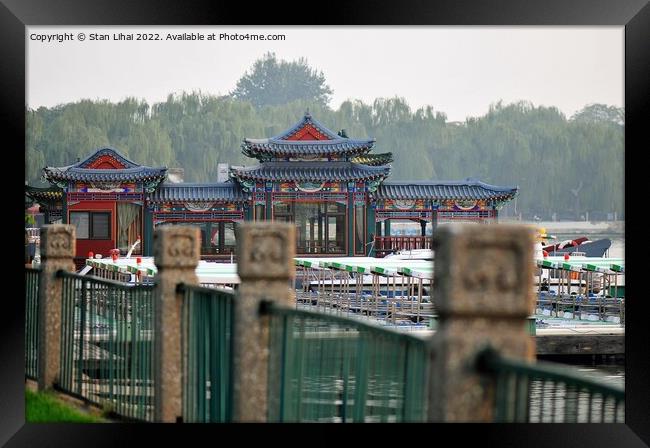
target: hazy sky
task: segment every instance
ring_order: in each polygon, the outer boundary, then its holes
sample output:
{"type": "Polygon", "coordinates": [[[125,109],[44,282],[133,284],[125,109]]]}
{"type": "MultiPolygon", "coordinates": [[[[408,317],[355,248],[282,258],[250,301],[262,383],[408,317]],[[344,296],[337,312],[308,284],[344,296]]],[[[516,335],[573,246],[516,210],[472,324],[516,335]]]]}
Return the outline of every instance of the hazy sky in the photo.
{"type": "Polygon", "coordinates": [[[334,92],[330,106],[336,108],[347,99],[360,99],[368,103],[379,97],[403,96],[413,108],[429,105],[447,114],[449,121],[463,121],[466,117],[484,115],[491,103],[501,100],[507,103],[519,100],[531,101],[534,105],[555,106],[568,116],[590,103],[603,103],[620,107],[624,106],[624,27],[360,27],[122,27],[53,27],[29,26],[27,30],[27,99],[29,107],[52,106],[85,98],[119,101],[129,96],[145,99],[150,103],[163,101],[169,93],[196,90],[212,94],[227,94],[246,70],[266,52],[273,51],[280,59],[294,60],[305,56],[310,66],[322,71],[334,92]],[[285,41],[218,40],[220,33],[286,34],[285,41]],[[168,41],[166,33],[188,33],[217,34],[214,41],[168,41]],[[159,33],[161,41],[113,41],[114,33],[159,33]],[[31,39],[33,34],[46,35],[71,33],[74,40],[45,42],[31,39]],[[90,41],[90,33],[109,34],[111,41],[90,41]],[[79,42],[77,33],[85,33],[86,40],[79,42]]]}

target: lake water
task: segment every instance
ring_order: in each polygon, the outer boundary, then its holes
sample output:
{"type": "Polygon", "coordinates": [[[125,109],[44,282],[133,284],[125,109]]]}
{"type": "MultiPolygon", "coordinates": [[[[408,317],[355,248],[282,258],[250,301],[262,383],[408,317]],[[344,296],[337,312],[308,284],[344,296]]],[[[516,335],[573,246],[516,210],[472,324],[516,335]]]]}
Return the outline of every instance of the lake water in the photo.
{"type": "Polygon", "coordinates": [[[617,364],[601,364],[589,365],[581,364],[583,365],[568,364],[576,369],[583,374],[594,379],[605,382],[603,383],[624,387],[625,377],[625,368],[624,364],[615,363],[617,364]]]}
{"type": "MultiPolygon", "coordinates": [[[[530,390],[530,406],[529,423],[562,422],[566,422],[566,410],[571,407],[577,408],[577,422],[587,422],[590,416],[592,422],[624,422],[624,404],[615,405],[612,399],[603,403],[601,395],[590,396],[586,392],[577,393],[567,389],[564,385],[556,386],[550,383],[544,383],[540,381],[533,381],[530,390]]],[[[594,380],[601,384],[623,387],[625,386],[625,369],[622,363],[614,364],[564,364],[575,370],[578,374],[594,380]]]]}
{"type": "MultiPolygon", "coordinates": [[[[527,399],[530,423],[567,422],[574,416],[576,422],[624,422],[624,402],[616,406],[612,400],[606,400],[604,404],[600,395],[589,396],[586,392],[573,390],[562,384],[533,380],[529,386],[527,399]]],[[[325,372],[336,366],[336,362],[322,363],[323,370],[301,376],[301,392],[288,401],[301,410],[303,421],[339,422],[343,421],[343,407],[347,409],[347,421],[352,420],[356,381],[354,375],[349,376],[345,382],[339,373],[325,372]]],[[[382,421],[382,415],[389,421],[400,421],[404,396],[404,378],[398,376],[370,375],[367,382],[367,393],[364,409],[364,422],[382,421]]],[[[584,364],[571,364],[575,372],[604,384],[624,386],[624,366],[609,364],[592,365],[584,364]]]]}

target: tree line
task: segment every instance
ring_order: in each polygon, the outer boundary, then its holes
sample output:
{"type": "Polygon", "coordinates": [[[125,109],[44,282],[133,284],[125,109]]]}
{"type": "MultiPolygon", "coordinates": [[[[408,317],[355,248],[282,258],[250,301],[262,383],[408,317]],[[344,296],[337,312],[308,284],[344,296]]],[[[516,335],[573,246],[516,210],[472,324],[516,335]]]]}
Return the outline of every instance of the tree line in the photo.
{"type": "MultiPolygon", "coordinates": [[[[330,91],[323,74],[310,68],[304,59],[290,63],[278,62],[273,54],[268,54],[244,75],[230,94],[221,96],[192,91],[169,95],[165,101],[152,104],[131,97],[120,102],[82,100],[53,107],[26,110],[26,180],[31,185],[43,185],[40,172],[44,166],[68,166],[98,147],[112,146],[139,164],[184,168],[186,182],[215,181],[217,164],[250,165],[256,162],[241,155],[242,138],[262,138],[274,136],[299,120],[306,110],[335,132],[344,129],[351,138],[376,137],[375,153],[393,152],[392,180],[460,180],[470,177],[495,185],[518,185],[517,212],[550,216],[555,211],[579,218],[587,212],[600,211],[624,215],[624,115],[622,109],[601,104],[590,104],[570,118],[554,107],[535,106],[525,101],[510,104],[494,103],[484,116],[468,118],[465,122],[449,122],[445,114],[429,106],[413,110],[403,98],[380,98],[369,104],[356,100],[345,101],[336,109],[328,107],[330,91]]],[[[513,203],[507,207],[510,213],[515,212],[513,203]]]]}

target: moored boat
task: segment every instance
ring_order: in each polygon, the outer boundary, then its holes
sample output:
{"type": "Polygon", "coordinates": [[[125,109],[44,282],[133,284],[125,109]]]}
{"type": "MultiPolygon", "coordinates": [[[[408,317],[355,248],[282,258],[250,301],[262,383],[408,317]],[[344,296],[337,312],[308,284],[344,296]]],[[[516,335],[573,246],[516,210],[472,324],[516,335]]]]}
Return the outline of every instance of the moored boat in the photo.
{"type": "Polygon", "coordinates": [[[612,244],[611,239],[606,238],[592,241],[585,237],[581,237],[573,240],[566,240],[554,245],[543,246],[545,247],[543,249],[549,253],[549,255],[559,255],[570,254],[576,252],[583,252],[588,257],[603,257],[612,244]]]}

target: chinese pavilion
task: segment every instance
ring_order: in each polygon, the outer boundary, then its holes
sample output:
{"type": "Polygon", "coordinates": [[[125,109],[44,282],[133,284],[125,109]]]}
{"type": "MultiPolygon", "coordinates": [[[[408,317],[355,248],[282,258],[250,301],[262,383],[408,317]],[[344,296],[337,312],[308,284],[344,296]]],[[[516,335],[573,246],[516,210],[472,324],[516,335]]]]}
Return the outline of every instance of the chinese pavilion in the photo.
{"type": "MultiPolygon", "coordinates": [[[[84,160],[65,167],[47,167],[43,169],[44,178],[62,191],[62,202],[61,206],[62,222],[76,225],[77,256],[86,256],[90,251],[108,256],[110,249],[117,248],[125,252],[142,234],[149,227],[143,214],[148,195],[153,193],[161,181],[165,180],[167,168],[155,168],[138,165],[111,148],[103,148],[97,150],[84,160]]],[[[132,253],[140,253],[143,247],[139,245],[132,253]]]]}
{"type": "Polygon", "coordinates": [[[200,227],[202,236],[202,254],[206,259],[232,254],[235,246],[234,224],[246,220],[276,220],[296,223],[297,249],[298,254],[356,256],[380,255],[399,248],[427,248],[430,239],[425,236],[427,223],[433,230],[439,221],[459,219],[480,222],[497,221],[499,209],[517,194],[518,188],[492,186],[476,180],[445,182],[388,182],[393,154],[371,154],[376,140],[348,138],[344,130],[335,133],[307,113],[300,121],[277,136],[262,139],[244,138],[242,145],[243,154],[255,160],[255,166],[230,166],[228,181],[218,183],[171,183],[166,181],[167,167],[155,168],[137,165],[112,148],[100,148],[82,162],[65,167],[45,167],[42,173],[54,188],[44,190],[27,187],[26,195],[38,203],[40,195],[48,198],[46,210],[60,210],[61,220],[77,226],[77,255],[84,258],[89,251],[106,255],[114,247],[126,252],[141,234],[144,238],[139,248],[145,256],[151,254],[153,228],[159,225],[192,224],[200,227]],[[420,236],[392,237],[390,223],[396,219],[420,223],[420,236]]]}

